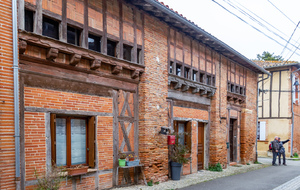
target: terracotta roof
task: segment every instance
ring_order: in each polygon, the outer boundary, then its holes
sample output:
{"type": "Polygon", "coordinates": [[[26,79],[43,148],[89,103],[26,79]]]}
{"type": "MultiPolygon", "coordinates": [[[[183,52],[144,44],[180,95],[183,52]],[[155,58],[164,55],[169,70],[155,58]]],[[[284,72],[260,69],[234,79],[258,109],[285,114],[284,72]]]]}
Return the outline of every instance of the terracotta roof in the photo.
{"type": "Polygon", "coordinates": [[[288,66],[296,66],[300,67],[300,63],[296,61],[265,61],[255,60],[251,60],[254,62],[258,65],[266,69],[269,68],[281,67],[288,66]]]}

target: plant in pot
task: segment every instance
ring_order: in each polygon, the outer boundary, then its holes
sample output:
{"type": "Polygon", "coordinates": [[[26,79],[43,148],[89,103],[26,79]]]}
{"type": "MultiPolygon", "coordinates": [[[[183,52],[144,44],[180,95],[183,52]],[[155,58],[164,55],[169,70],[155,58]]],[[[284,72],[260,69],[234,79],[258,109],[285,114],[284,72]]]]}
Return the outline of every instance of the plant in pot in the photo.
{"type": "Polygon", "coordinates": [[[119,166],[122,167],[126,165],[126,159],[127,155],[125,153],[121,153],[121,151],[119,151],[119,166]]]}
{"type": "Polygon", "coordinates": [[[172,180],[180,180],[182,165],[187,163],[189,160],[186,156],[187,153],[189,153],[189,150],[187,146],[180,143],[179,142],[178,140],[179,136],[180,135],[176,134],[176,139],[175,143],[172,148],[171,157],[170,155],[171,161],[171,176],[172,180]]]}
{"type": "Polygon", "coordinates": [[[77,165],[73,167],[67,168],[68,175],[71,176],[76,176],[86,174],[88,171],[88,166],[87,166],[80,164],[78,165],[77,165]]]}
{"type": "Polygon", "coordinates": [[[126,165],[129,166],[135,166],[139,165],[140,160],[139,160],[138,156],[137,156],[133,154],[129,154],[128,157],[128,161],[126,161],[126,165]]]}

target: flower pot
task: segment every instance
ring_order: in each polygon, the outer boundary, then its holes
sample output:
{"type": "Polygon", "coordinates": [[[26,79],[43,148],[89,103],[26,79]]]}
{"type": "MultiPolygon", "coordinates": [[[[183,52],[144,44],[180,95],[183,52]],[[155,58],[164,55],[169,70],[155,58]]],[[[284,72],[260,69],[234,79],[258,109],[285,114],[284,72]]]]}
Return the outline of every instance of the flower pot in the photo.
{"type": "Polygon", "coordinates": [[[171,162],[171,179],[174,180],[180,180],[181,172],[182,164],[175,162],[171,162]]]}
{"type": "Polygon", "coordinates": [[[88,166],[83,166],[85,167],[75,168],[67,168],[68,174],[70,176],[74,176],[86,174],[88,170],[88,166]]]}
{"type": "Polygon", "coordinates": [[[126,160],[124,159],[119,159],[119,166],[121,167],[125,166],[126,162],[126,160]]]}
{"type": "Polygon", "coordinates": [[[126,161],[126,165],[129,166],[135,166],[139,165],[140,160],[138,158],[137,160],[131,161],[126,161]]]}

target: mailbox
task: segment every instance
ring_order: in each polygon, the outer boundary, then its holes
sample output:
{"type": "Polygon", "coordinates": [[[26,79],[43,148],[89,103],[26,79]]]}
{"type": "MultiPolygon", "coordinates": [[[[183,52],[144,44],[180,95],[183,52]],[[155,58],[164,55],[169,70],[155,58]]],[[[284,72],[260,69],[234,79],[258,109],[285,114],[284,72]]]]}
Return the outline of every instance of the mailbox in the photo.
{"type": "Polygon", "coordinates": [[[175,143],[175,135],[169,135],[168,138],[168,145],[174,145],[175,143]]]}

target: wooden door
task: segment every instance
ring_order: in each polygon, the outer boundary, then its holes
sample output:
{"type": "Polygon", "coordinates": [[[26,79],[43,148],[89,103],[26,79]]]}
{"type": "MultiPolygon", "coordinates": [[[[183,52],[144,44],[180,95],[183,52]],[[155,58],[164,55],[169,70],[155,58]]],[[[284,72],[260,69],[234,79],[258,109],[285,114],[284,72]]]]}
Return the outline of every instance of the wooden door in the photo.
{"type": "Polygon", "coordinates": [[[204,169],[204,123],[198,123],[198,170],[200,170],[204,169]]]}
{"type": "Polygon", "coordinates": [[[229,133],[230,149],[230,162],[236,162],[237,158],[237,119],[230,119],[230,128],[229,133]]]}

